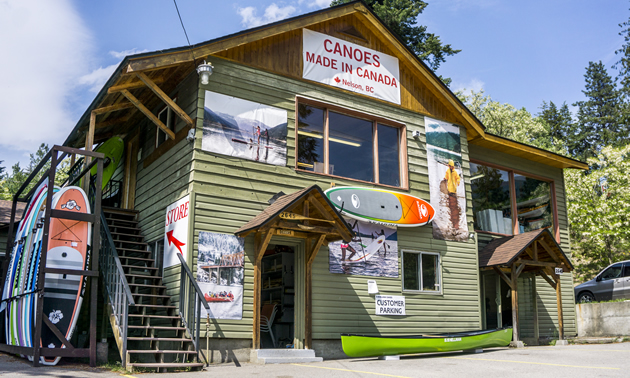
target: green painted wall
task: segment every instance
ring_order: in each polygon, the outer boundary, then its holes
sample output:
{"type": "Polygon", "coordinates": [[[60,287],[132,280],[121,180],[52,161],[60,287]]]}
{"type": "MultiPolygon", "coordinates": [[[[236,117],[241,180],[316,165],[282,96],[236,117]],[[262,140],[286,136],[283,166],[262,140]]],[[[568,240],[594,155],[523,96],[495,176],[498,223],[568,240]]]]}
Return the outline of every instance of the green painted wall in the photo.
{"type": "MultiPolygon", "coordinates": [[[[351,181],[295,172],[295,96],[300,95],[368,114],[396,120],[407,125],[410,194],[429,199],[429,189],[424,130],[424,117],[399,107],[357,97],[334,89],[265,72],[213,57],[214,72],[210,84],[199,89],[197,128],[202,129],[205,89],[285,109],[288,114],[288,151],[287,166],[281,167],[209,153],[201,150],[201,131],[198,129],[192,161],[192,190],[195,202],[194,221],[194,255],[196,255],[199,231],[231,233],[267,207],[267,200],[278,192],[292,193],[309,185],[317,184],[323,189],[329,188],[332,180],[339,186],[357,184],[351,181]],[[422,132],[419,140],[412,139],[411,133],[416,130],[422,132]]],[[[328,247],[322,247],[315,260],[313,271],[313,339],[338,339],[341,332],[400,334],[480,329],[481,325],[477,245],[474,241],[465,243],[447,242],[433,239],[431,226],[398,230],[399,250],[440,252],[442,257],[443,293],[439,295],[405,293],[407,317],[374,316],[375,298],[367,294],[367,279],[376,279],[381,295],[403,295],[400,274],[398,278],[381,278],[332,274],[328,272],[328,247]]],[[[251,338],[253,292],[253,237],[247,237],[246,242],[245,296],[242,320],[212,320],[211,335],[238,338],[251,338]]],[[[461,133],[466,189],[470,191],[468,155],[465,128],[461,133]]],[[[470,194],[467,213],[471,221],[470,194]]],[[[192,265],[196,270],[196,259],[192,265]]]]}
{"type": "MultiPolygon", "coordinates": [[[[570,244],[563,170],[477,146],[469,145],[471,158],[547,178],[554,181],[558,212],[558,219],[561,241],[560,245],[566,255],[571,256],[570,244]]],[[[550,337],[557,336],[557,310],[556,291],[543,279],[538,277],[536,282],[538,303],[539,333],[541,337],[550,337]]],[[[564,273],[561,280],[564,327],[565,335],[569,336],[577,334],[575,307],[573,288],[573,278],[571,274],[564,273]]],[[[533,309],[531,293],[525,295],[519,295],[519,320],[524,333],[533,335],[533,315],[524,309],[533,309]]],[[[531,277],[519,277],[519,290],[524,289],[528,293],[531,286],[531,277]]],[[[494,237],[486,234],[477,234],[480,249],[494,237]]]]}

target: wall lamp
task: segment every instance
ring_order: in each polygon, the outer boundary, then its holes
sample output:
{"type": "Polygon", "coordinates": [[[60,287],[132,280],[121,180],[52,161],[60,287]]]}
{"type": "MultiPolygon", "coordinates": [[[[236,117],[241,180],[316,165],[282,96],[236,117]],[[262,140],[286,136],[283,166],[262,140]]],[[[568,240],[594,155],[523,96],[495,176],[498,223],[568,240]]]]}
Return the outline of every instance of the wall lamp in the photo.
{"type": "Polygon", "coordinates": [[[197,67],[197,72],[200,77],[201,81],[201,84],[206,85],[209,83],[209,78],[212,73],[213,73],[213,69],[214,67],[210,64],[206,63],[205,59],[204,62],[197,67]]]}

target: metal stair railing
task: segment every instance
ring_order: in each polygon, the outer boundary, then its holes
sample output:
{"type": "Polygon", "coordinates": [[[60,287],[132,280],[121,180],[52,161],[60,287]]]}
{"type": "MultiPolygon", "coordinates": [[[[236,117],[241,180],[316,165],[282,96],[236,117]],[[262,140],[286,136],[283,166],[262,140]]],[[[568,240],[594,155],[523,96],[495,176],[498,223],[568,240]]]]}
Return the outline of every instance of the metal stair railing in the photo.
{"type": "MultiPolygon", "coordinates": [[[[191,271],[181,253],[177,253],[181,266],[179,306],[179,310],[182,321],[193,341],[198,362],[200,352],[208,366],[208,358],[200,348],[199,342],[200,334],[201,306],[203,306],[209,315],[209,306],[191,271]]],[[[209,316],[206,320],[209,322],[209,316]]]]}
{"type": "Polygon", "coordinates": [[[122,367],[126,369],[127,359],[128,312],[130,307],[135,305],[132,294],[125,275],[112,237],[103,212],[101,212],[101,239],[102,241],[99,265],[104,284],[104,288],[110,302],[112,314],[114,316],[116,325],[120,334],[122,367]]]}

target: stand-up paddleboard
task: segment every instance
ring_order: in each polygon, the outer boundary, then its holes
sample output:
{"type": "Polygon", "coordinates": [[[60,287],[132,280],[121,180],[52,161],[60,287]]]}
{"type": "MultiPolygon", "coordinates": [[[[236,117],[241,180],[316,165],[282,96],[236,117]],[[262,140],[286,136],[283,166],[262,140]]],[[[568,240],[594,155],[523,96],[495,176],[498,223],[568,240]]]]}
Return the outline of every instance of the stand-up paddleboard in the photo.
{"type": "MultiPolygon", "coordinates": [[[[46,263],[47,268],[86,270],[89,262],[91,235],[91,223],[64,219],[51,218],[49,229],[48,249],[46,263]]],[[[67,339],[71,337],[77,322],[83,298],[85,277],[81,276],[46,273],[45,276],[44,289],[43,312],[67,339]]],[[[52,209],[62,210],[90,214],[90,209],[87,197],[82,189],[78,187],[65,187],[57,193],[52,205],[52,209]]],[[[61,348],[65,347],[48,327],[42,327],[40,346],[51,348],[61,348]]],[[[53,358],[41,357],[41,364],[56,365],[61,357],[53,358]]]]}
{"type": "Polygon", "coordinates": [[[384,235],[380,235],[380,236],[369,244],[364,250],[364,254],[361,256],[355,257],[352,259],[346,259],[340,263],[356,263],[368,261],[383,245],[386,239],[384,235]]]}
{"type": "Polygon", "coordinates": [[[435,210],[428,202],[411,195],[386,190],[356,187],[337,187],[326,190],[325,194],[339,212],[353,218],[375,224],[393,227],[413,227],[425,225],[433,220],[435,210]]]}
{"type": "MultiPolygon", "coordinates": [[[[106,141],[95,149],[95,152],[103,153],[105,157],[103,168],[102,181],[102,189],[104,189],[116,170],[122,159],[124,150],[124,142],[122,138],[118,136],[115,136],[106,141]]],[[[90,172],[91,176],[95,176],[97,172],[97,168],[95,165],[90,172]]]]}

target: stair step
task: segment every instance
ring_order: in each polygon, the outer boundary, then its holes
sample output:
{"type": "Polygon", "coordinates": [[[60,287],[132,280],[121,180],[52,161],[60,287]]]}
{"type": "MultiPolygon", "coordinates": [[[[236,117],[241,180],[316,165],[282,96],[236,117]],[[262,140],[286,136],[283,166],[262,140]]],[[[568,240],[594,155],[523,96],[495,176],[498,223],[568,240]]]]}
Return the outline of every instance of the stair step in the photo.
{"type": "Polygon", "coordinates": [[[125,275],[129,282],[130,281],[129,278],[145,279],[156,280],[160,280],[163,278],[160,276],[155,276],[136,274],[125,274],[125,275]]]}
{"type": "Polygon", "coordinates": [[[103,206],[102,207],[103,211],[106,213],[126,214],[131,214],[135,215],[135,214],[139,213],[139,211],[134,209],[122,209],[117,207],[103,206]]]}
{"type": "Polygon", "coordinates": [[[133,256],[119,256],[120,259],[134,260],[139,261],[152,262],[156,261],[154,259],[137,257],[133,256]]]}
{"type": "Polygon", "coordinates": [[[129,223],[135,224],[139,223],[138,222],[134,220],[128,220],[117,218],[107,217],[105,218],[109,226],[110,224],[110,222],[124,222],[127,224],[131,224],[129,223]]]}
{"type": "Polygon", "coordinates": [[[131,253],[146,253],[150,254],[153,252],[146,250],[134,249],[128,248],[116,247],[117,251],[127,251],[131,253]]]}
{"type": "Polygon", "coordinates": [[[144,314],[130,314],[132,313],[128,314],[129,317],[138,318],[142,318],[161,319],[180,319],[180,316],[174,315],[176,316],[164,315],[144,314]]]}
{"type": "Polygon", "coordinates": [[[128,230],[141,231],[141,229],[136,227],[132,227],[120,225],[113,225],[109,224],[107,225],[111,228],[122,229],[128,230]]]}
{"type": "MultiPolygon", "coordinates": [[[[139,234],[132,234],[117,232],[111,232],[111,234],[114,238],[115,236],[122,237],[140,238],[144,239],[144,236],[143,236],[139,234]]],[[[115,241],[120,240],[120,237],[119,239],[115,239],[115,241]]]]}
{"type": "Polygon", "coordinates": [[[146,326],[128,325],[129,330],[130,329],[142,329],[149,330],[147,329],[166,330],[186,330],[186,328],[185,327],[165,326],[146,326]]]}
{"type": "Polygon", "coordinates": [[[151,288],[162,289],[166,289],[166,286],[162,285],[153,285],[143,284],[129,283],[129,287],[134,286],[141,288],[151,288]]]}
{"type": "Polygon", "coordinates": [[[127,352],[131,354],[158,354],[156,353],[163,354],[196,354],[197,352],[193,350],[194,351],[182,350],[128,350],[127,352]]]}
{"type": "Polygon", "coordinates": [[[176,309],[179,307],[172,305],[160,305],[142,304],[136,304],[131,307],[143,307],[148,308],[167,309],[176,309]]]}
{"type": "Polygon", "coordinates": [[[140,293],[132,293],[133,296],[138,296],[156,298],[169,298],[170,300],[171,296],[169,295],[160,295],[140,293]]]}
{"type": "Polygon", "coordinates": [[[121,265],[123,269],[124,268],[136,269],[147,270],[151,270],[156,271],[160,269],[156,267],[151,267],[136,265],[121,265]]]}
{"type": "Polygon", "coordinates": [[[198,367],[200,368],[206,366],[202,363],[127,363],[127,366],[133,367],[154,368],[193,368],[198,367]]]}
{"type": "Polygon", "coordinates": [[[283,358],[279,357],[277,358],[271,357],[266,358],[259,358],[258,361],[259,364],[272,364],[293,363],[297,363],[318,362],[322,362],[324,358],[320,357],[287,357],[283,358]]]}
{"type": "Polygon", "coordinates": [[[124,240],[113,240],[115,244],[116,243],[122,243],[138,245],[148,246],[148,243],[144,242],[140,242],[124,240]]]}
{"type": "Polygon", "coordinates": [[[158,341],[179,342],[192,342],[192,340],[190,339],[184,338],[180,338],[158,337],[130,337],[126,337],[128,341],[158,341]]]}

